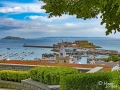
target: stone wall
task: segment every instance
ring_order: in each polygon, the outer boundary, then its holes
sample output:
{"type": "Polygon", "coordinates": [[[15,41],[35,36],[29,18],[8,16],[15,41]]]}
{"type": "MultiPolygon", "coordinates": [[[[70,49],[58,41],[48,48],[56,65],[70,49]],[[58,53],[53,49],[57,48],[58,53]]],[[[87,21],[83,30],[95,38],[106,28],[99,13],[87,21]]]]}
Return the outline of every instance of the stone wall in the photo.
{"type": "Polygon", "coordinates": [[[22,80],[21,83],[21,90],[59,90],[60,86],[61,85],[49,85],[45,84],[35,81],[34,81],[30,79],[25,79],[27,80],[22,80]]]}
{"type": "Polygon", "coordinates": [[[21,83],[9,81],[0,80],[0,88],[3,88],[17,90],[59,90],[60,86],[61,85],[49,85],[45,84],[35,81],[34,81],[30,79],[25,79],[27,80],[22,80],[21,83]]]}
{"type": "MultiPolygon", "coordinates": [[[[34,67],[37,66],[41,66],[39,65],[29,65],[15,64],[10,64],[0,63],[0,70],[20,70],[25,71],[29,70],[34,67]]],[[[79,71],[77,72],[86,72],[92,69],[93,68],[75,68],[79,71]]]]}
{"type": "Polygon", "coordinates": [[[79,73],[84,73],[89,71],[93,68],[75,68],[77,69],[79,73]]]}
{"type": "Polygon", "coordinates": [[[88,73],[89,73],[102,72],[103,71],[103,67],[96,67],[87,72],[88,73]]]}
{"type": "Polygon", "coordinates": [[[37,65],[28,65],[16,64],[8,64],[0,63],[0,70],[20,70],[25,71],[29,70],[37,65]]]}
{"type": "Polygon", "coordinates": [[[0,80],[0,88],[6,88],[18,90],[21,90],[21,83],[9,81],[0,80]]]}

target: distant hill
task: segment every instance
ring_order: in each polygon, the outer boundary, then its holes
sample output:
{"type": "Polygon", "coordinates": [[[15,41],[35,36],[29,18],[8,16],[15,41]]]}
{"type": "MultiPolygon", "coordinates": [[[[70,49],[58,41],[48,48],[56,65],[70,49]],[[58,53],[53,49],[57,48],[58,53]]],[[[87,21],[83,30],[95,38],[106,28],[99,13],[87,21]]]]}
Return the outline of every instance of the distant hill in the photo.
{"type": "Polygon", "coordinates": [[[16,37],[12,36],[8,36],[1,39],[7,39],[18,40],[23,40],[25,38],[16,37]]]}

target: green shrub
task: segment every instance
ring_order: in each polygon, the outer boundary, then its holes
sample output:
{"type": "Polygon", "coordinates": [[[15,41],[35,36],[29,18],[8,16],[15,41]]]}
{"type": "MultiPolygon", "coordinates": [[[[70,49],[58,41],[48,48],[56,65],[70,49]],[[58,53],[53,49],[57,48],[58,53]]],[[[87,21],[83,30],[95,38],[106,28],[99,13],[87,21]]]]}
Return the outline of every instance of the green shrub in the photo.
{"type": "Polygon", "coordinates": [[[32,79],[36,81],[37,81],[47,84],[52,85],[56,85],[60,83],[60,80],[61,76],[65,76],[69,74],[78,74],[78,70],[74,68],[70,67],[34,67],[36,68],[32,68],[30,71],[30,73],[31,79],[32,79]]]}
{"type": "Polygon", "coordinates": [[[107,62],[108,62],[112,60],[108,58],[104,58],[104,61],[107,62]]]}
{"type": "Polygon", "coordinates": [[[20,81],[28,78],[30,77],[30,76],[28,71],[21,71],[7,70],[4,70],[0,71],[0,76],[1,80],[13,81],[18,82],[22,82],[20,81]]]}
{"type": "Polygon", "coordinates": [[[61,78],[60,85],[60,90],[120,90],[118,89],[120,77],[119,79],[118,75],[119,77],[119,72],[117,71],[113,71],[115,72],[106,72],[90,73],[84,74],[70,75],[64,76],[61,78]]]}
{"type": "Polygon", "coordinates": [[[116,71],[112,71],[112,74],[114,78],[115,76],[114,83],[117,83],[120,87],[120,70],[114,70],[116,71]]]}
{"type": "Polygon", "coordinates": [[[120,58],[116,55],[113,55],[109,56],[109,57],[104,59],[106,62],[113,61],[113,62],[120,61],[120,58]]]}

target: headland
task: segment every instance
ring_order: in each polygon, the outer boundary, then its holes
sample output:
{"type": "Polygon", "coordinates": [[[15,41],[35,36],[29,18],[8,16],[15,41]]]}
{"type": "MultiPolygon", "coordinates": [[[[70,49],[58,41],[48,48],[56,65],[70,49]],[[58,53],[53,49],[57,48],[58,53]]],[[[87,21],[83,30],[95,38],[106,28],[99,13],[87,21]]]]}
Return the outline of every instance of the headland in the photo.
{"type": "Polygon", "coordinates": [[[8,40],[24,40],[25,38],[16,37],[12,36],[7,36],[1,39],[8,40]]]}

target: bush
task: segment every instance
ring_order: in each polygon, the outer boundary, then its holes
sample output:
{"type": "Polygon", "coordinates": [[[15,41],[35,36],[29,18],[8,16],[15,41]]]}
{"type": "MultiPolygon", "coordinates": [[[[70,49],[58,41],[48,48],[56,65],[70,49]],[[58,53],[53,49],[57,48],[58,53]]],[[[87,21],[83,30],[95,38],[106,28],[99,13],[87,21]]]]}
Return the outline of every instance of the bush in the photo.
{"type": "Polygon", "coordinates": [[[120,58],[116,55],[113,55],[109,56],[109,57],[104,59],[106,62],[113,61],[113,62],[120,61],[120,58]]]}
{"type": "Polygon", "coordinates": [[[116,71],[112,71],[112,74],[114,78],[115,76],[114,83],[117,83],[120,87],[120,70],[114,70],[116,71]]]}
{"type": "Polygon", "coordinates": [[[29,72],[25,71],[21,71],[7,70],[3,70],[1,71],[0,72],[0,76],[1,80],[13,81],[18,82],[22,82],[20,81],[26,79],[30,77],[29,72]]]}
{"type": "Polygon", "coordinates": [[[117,71],[113,71],[115,72],[106,72],[90,73],[85,74],[71,75],[64,76],[61,78],[60,85],[60,90],[119,90],[118,87],[119,82],[120,78],[118,76],[119,72],[117,71]]]}
{"type": "Polygon", "coordinates": [[[107,62],[108,62],[112,60],[108,58],[104,58],[104,61],[107,62]]]}
{"type": "Polygon", "coordinates": [[[60,80],[61,76],[65,76],[69,74],[78,74],[78,70],[74,68],[70,67],[34,67],[36,68],[32,68],[30,71],[30,73],[31,79],[32,79],[36,81],[40,81],[39,82],[51,85],[56,85],[60,84],[60,80]]]}

